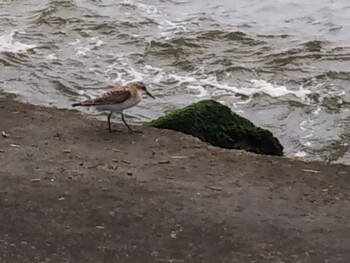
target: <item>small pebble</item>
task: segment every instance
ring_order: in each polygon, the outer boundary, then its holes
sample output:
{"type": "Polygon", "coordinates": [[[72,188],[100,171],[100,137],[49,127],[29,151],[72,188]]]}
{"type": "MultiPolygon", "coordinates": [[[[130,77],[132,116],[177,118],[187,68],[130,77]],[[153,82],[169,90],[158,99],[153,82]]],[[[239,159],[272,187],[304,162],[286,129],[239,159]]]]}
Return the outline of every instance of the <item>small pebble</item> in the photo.
{"type": "Polygon", "coordinates": [[[112,150],[115,152],[122,152],[122,150],[115,148],[112,150]]]}
{"type": "Polygon", "coordinates": [[[35,179],[31,179],[31,182],[40,182],[42,180],[38,178],[33,178],[35,179]]]}
{"type": "Polygon", "coordinates": [[[5,132],[6,131],[2,131],[2,133],[1,131],[2,137],[7,138],[11,137],[10,136],[10,134],[5,132]]]}
{"type": "Polygon", "coordinates": [[[108,165],[108,169],[113,170],[117,170],[118,169],[118,165],[108,165]]]}
{"type": "Polygon", "coordinates": [[[168,160],[161,160],[163,161],[158,161],[158,164],[168,164],[171,162],[168,160]]]}

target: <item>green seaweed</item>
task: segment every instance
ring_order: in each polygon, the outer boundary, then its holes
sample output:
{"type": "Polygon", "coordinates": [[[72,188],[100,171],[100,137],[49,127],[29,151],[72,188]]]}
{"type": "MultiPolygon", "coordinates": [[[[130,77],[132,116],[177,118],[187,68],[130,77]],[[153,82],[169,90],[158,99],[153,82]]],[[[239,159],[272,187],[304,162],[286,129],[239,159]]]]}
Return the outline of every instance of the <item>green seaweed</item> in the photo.
{"type": "Polygon", "coordinates": [[[145,125],[163,129],[170,129],[192,135],[215,146],[231,149],[241,149],[260,154],[274,155],[283,156],[283,147],[270,131],[257,127],[250,121],[234,113],[227,107],[213,100],[204,100],[190,105],[184,108],[165,115],[155,120],[150,121],[145,125]]]}

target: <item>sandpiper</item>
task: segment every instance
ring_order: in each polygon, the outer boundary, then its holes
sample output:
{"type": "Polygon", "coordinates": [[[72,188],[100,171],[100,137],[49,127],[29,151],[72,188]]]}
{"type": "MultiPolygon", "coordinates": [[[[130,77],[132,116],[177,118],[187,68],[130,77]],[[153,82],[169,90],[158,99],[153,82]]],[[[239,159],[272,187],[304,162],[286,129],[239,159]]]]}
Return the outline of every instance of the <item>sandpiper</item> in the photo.
{"type": "Polygon", "coordinates": [[[97,108],[97,109],[110,111],[110,112],[107,118],[108,122],[108,126],[109,132],[113,132],[111,126],[110,119],[113,113],[121,113],[122,121],[130,131],[133,131],[124,119],[123,110],[130,108],[136,105],[141,102],[142,98],[142,93],[146,94],[152,98],[155,99],[155,98],[151,93],[147,91],[145,84],[141,81],[135,81],[137,82],[132,82],[124,86],[117,87],[96,98],[87,100],[77,103],[72,104],[73,107],[80,106],[87,106],[85,107],[93,106],[97,108]]]}

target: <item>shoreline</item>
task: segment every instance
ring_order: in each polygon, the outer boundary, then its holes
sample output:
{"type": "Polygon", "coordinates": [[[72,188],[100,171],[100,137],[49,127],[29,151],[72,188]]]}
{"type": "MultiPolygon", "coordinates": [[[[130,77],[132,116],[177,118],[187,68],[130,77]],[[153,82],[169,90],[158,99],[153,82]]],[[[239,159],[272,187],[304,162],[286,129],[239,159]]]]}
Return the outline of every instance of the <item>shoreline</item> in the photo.
{"type": "Polygon", "coordinates": [[[190,136],[171,131],[137,126],[144,134],[130,134],[122,124],[112,124],[123,133],[108,133],[106,122],[97,120],[74,111],[35,106],[0,97],[0,130],[9,134],[8,138],[0,137],[1,226],[0,261],[11,262],[133,262],[236,262],[350,262],[350,239],[347,234],[350,227],[350,167],[343,164],[327,164],[317,161],[304,161],[282,157],[263,156],[242,151],[222,149],[210,146],[190,136]]]}
{"type": "MultiPolygon", "coordinates": [[[[87,108],[73,109],[75,108],[67,108],[67,106],[58,106],[48,105],[42,102],[34,102],[26,99],[20,95],[15,93],[10,93],[0,92],[0,98],[8,98],[11,100],[21,103],[35,106],[41,108],[50,108],[58,110],[62,110],[75,111],[86,116],[88,119],[97,120],[101,122],[106,122],[107,115],[101,112],[97,111],[92,111],[87,108]]],[[[298,150],[300,151],[294,153],[290,152],[284,153],[284,157],[289,159],[298,160],[306,162],[320,162],[328,165],[335,164],[341,164],[345,165],[350,166],[350,156],[345,155],[343,156],[338,156],[337,159],[327,158],[326,159],[307,154],[304,157],[303,153],[306,153],[302,150],[298,150]],[[299,156],[300,152],[303,154],[299,156]]],[[[129,124],[129,121],[133,126],[137,127],[142,126],[144,122],[138,119],[129,116],[125,118],[129,124]]],[[[276,138],[279,139],[284,148],[287,149],[288,145],[286,146],[278,134],[274,132],[270,129],[263,126],[258,125],[256,126],[268,130],[273,133],[276,138]]],[[[119,116],[113,115],[111,122],[115,124],[115,119],[120,125],[121,121],[119,116]]],[[[125,112],[125,116],[127,116],[129,112],[125,112]]],[[[160,116],[156,117],[159,118],[160,116]]],[[[151,120],[146,121],[152,121],[151,120]]]]}

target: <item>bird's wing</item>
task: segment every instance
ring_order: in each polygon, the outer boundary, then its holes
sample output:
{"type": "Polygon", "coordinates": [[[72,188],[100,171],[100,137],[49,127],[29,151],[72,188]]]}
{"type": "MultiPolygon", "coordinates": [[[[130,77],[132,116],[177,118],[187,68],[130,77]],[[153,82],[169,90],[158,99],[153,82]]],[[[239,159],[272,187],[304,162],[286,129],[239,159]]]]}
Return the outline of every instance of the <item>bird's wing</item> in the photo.
{"type": "Polygon", "coordinates": [[[88,100],[81,102],[82,107],[83,106],[96,106],[101,105],[114,104],[121,103],[127,100],[131,95],[130,91],[123,89],[115,89],[108,92],[107,92],[101,96],[94,99],[88,100]]]}

